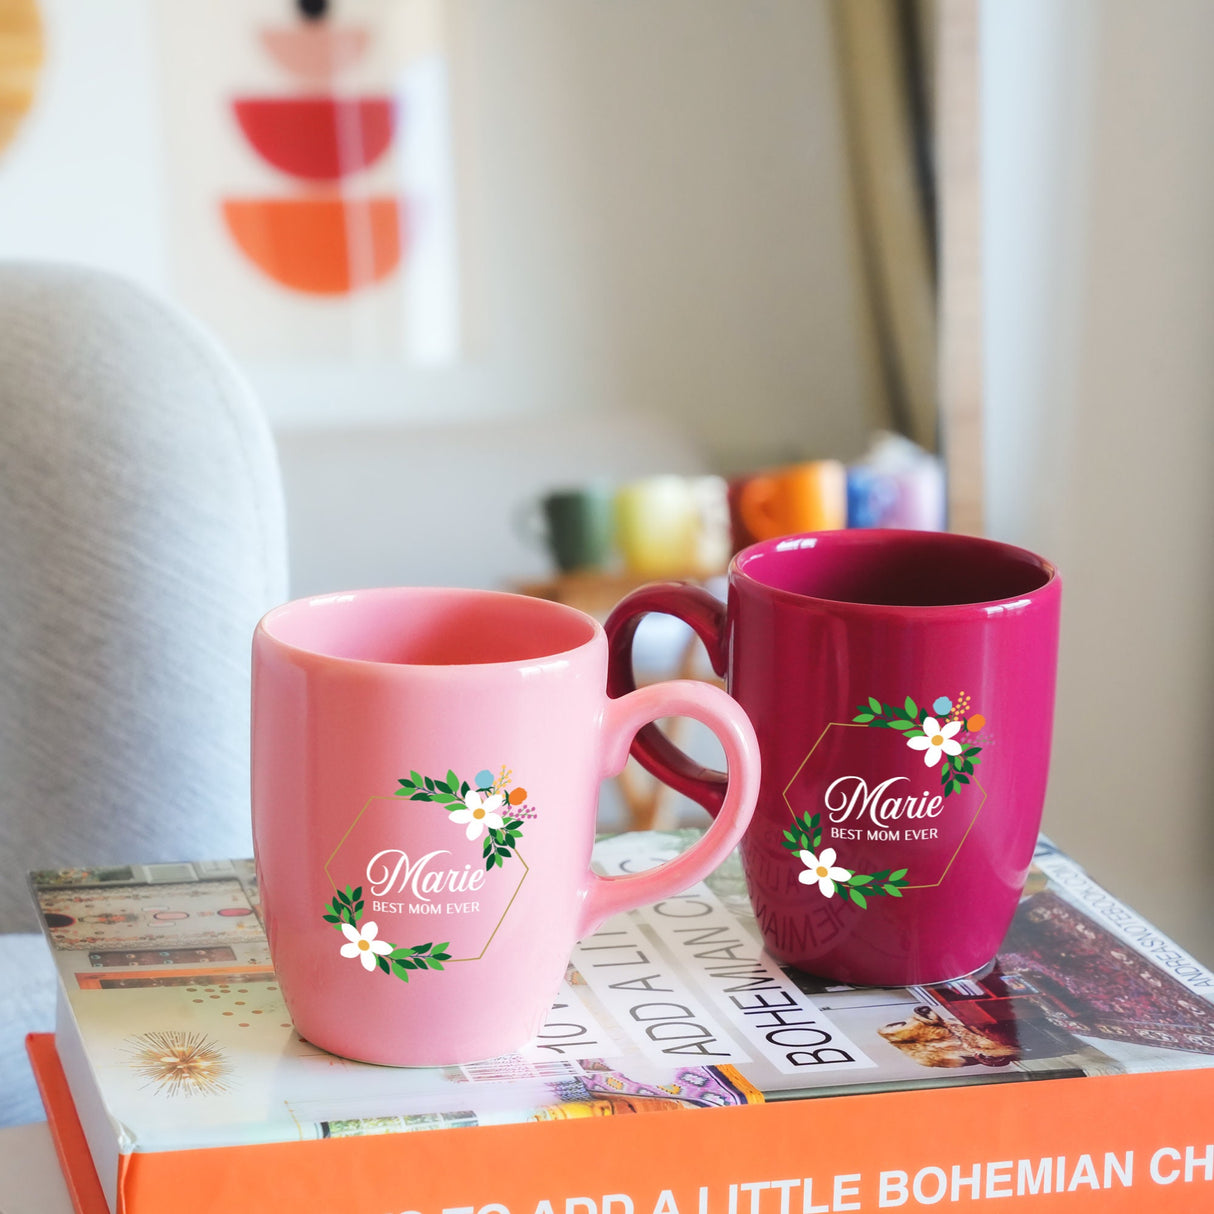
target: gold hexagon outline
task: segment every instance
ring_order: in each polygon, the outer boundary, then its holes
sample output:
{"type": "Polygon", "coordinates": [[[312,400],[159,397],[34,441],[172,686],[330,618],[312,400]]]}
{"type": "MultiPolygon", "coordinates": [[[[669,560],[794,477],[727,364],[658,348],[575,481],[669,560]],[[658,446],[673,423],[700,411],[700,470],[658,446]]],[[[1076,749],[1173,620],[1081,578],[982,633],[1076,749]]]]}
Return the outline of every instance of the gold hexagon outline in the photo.
{"type": "MultiPolygon", "coordinates": [[[[971,785],[983,794],[973,816],[941,876],[936,882],[902,886],[902,890],[928,889],[937,888],[942,885],[974,826],[985,805],[988,796],[987,790],[974,778],[971,785]]],[[[797,818],[788,796],[790,789],[830,729],[836,726],[846,728],[866,729],[872,727],[864,723],[844,722],[829,722],[790,779],[783,791],[782,796],[795,825],[797,818]]]]}
{"type": "MultiPolygon", "coordinates": [[[[511,897],[479,954],[469,957],[453,958],[445,964],[455,964],[464,962],[481,960],[484,956],[504,921],[530,872],[531,871],[520,851],[516,850],[513,855],[523,864],[524,872],[511,897]]],[[[329,870],[329,866],[343,846],[370,804],[375,801],[393,801],[393,797],[380,794],[376,794],[369,797],[352,821],[324,864],[323,869],[335,893],[338,888],[329,870]]]]}

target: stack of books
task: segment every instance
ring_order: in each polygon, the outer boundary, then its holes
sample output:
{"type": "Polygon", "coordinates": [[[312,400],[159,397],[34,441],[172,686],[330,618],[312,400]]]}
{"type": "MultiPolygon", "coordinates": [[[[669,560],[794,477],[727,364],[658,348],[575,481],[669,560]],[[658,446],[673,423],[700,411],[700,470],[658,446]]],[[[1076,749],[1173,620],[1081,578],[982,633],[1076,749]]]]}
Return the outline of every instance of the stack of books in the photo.
{"type": "MultiPolygon", "coordinates": [[[[30,1038],[30,1050],[73,1199],[81,1214],[188,1214],[224,1210],[372,1214],[809,1214],[993,1202],[1002,1210],[1214,1210],[1214,977],[1044,841],[1001,956],[986,972],[934,987],[862,989],[832,985],[779,966],[764,954],[736,859],[686,894],[612,920],[579,945],[540,1038],[523,1053],[470,1066],[408,1070],[351,1063],[320,1051],[294,1033],[271,967],[249,860],[36,872],[31,880],[62,981],[56,1033],[30,1038]]],[[[687,846],[689,832],[646,832],[600,840],[595,861],[608,874],[652,865],[687,846]]]]}

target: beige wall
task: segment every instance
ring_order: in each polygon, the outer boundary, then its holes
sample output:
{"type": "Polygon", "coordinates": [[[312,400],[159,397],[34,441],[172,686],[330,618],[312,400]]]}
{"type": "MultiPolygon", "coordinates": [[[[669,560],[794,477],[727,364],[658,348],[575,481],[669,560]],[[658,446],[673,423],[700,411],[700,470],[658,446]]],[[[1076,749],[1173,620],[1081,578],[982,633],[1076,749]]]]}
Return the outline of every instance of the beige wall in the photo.
{"type": "Polygon", "coordinates": [[[590,372],[605,379],[620,406],[661,412],[692,429],[720,463],[732,466],[810,454],[856,454],[875,420],[876,373],[866,312],[861,299],[828,3],[802,0],[663,0],[634,4],[538,1],[506,6],[489,1],[476,6],[483,25],[480,45],[491,62],[482,99],[484,113],[497,112],[524,75],[542,84],[512,114],[517,131],[551,109],[563,115],[559,128],[544,126],[548,145],[532,144],[530,164],[494,162],[494,172],[516,192],[529,178],[536,236],[557,219],[583,260],[570,297],[600,356],[590,372]],[[545,213],[542,198],[552,184],[565,195],[565,211],[545,213]]]}
{"type": "Polygon", "coordinates": [[[1214,748],[1208,739],[1214,714],[1214,541],[1214,213],[1214,78],[1208,52],[1214,41],[1214,7],[1200,0],[1143,4],[1135,0],[986,0],[984,54],[988,385],[988,530],[1055,555],[1065,575],[1064,637],[1047,829],[1095,874],[1207,962],[1214,959],[1214,797],[1214,748]]]}

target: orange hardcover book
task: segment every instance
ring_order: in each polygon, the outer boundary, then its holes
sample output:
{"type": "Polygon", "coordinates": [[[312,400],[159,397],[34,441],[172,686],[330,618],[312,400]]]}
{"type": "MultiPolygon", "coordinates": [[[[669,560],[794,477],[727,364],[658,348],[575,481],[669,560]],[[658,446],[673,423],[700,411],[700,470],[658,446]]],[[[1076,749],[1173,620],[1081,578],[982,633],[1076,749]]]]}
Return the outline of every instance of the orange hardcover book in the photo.
{"type": "MultiPolygon", "coordinates": [[[[837,987],[779,967],[762,952],[736,863],[680,897],[611,921],[577,948],[565,985],[537,1043],[523,1054],[463,1068],[404,1070],[351,1063],[321,1053],[294,1034],[277,993],[258,919],[256,885],[248,861],[36,873],[32,881],[63,982],[55,1043],[32,1037],[31,1049],[77,1209],[85,1214],[190,1214],[230,1209],[334,1214],[811,1214],[993,1202],[1002,1210],[1214,1210],[1214,977],[1045,843],[1000,958],[985,972],[934,987],[882,990],[837,987]]],[[[686,835],[647,833],[602,841],[596,855],[605,872],[653,862],[687,843],[686,835]]]]}
{"type": "MultiPolygon", "coordinates": [[[[118,1214],[208,1214],[222,1210],[373,1214],[732,1214],[821,1214],[964,1203],[1007,1210],[1187,1213],[1214,1208],[1214,1070],[1068,1079],[1046,1084],[892,1092],[721,1109],[700,1115],[671,1110],[646,1117],[496,1126],[357,1138],[122,1155],[118,1214]]],[[[44,1091],[54,1137],[78,1214],[104,1214],[108,1210],[49,1035],[31,1035],[30,1053],[44,1091]]]]}
{"type": "Polygon", "coordinates": [[[30,1033],[25,1040],[35,1078],[47,1113],[51,1135],[72,1202],[77,1214],[109,1214],[109,1208],[91,1156],[89,1146],[74,1105],[70,1089],[55,1049],[53,1035],[48,1033],[30,1033]]]}

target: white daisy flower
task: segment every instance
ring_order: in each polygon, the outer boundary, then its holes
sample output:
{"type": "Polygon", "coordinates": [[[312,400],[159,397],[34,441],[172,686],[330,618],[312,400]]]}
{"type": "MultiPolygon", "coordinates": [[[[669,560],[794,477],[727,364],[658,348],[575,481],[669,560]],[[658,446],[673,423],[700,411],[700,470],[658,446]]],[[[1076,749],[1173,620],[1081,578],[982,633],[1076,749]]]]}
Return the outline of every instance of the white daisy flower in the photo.
{"type": "Polygon", "coordinates": [[[375,922],[365,922],[361,931],[353,925],[344,922],[339,926],[348,943],[341,946],[340,952],[343,957],[350,958],[358,957],[366,971],[375,970],[377,963],[377,957],[391,952],[393,947],[390,943],[377,939],[378,928],[375,922]]]}
{"type": "Polygon", "coordinates": [[[797,875],[799,882],[807,885],[816,884],[820,892],[827,897],[832,897],[836,889],[836,883],[848,880],[852,875],[850,871],[844,868],[835,866],[836,852],[834,848],[826,848],[816,856],[812,852],[805,850],[798,852],[805,869],[797,875]]]}
{"type": "Polygon", "coordinates": [[[962,728],[962,722],[958,720],[941,725],[936,718],[928,716],[924,719],[921,725],[924,735],[908,738],[907,745],[912,749],[925,752],[924,759],[926,767],[933,767],[940,762],[942,755],[955,756],[962,753],[962,745],[953,739],[962,728]]]}
{"type": "Polygon", "coordinates": [[[502,793],[493,793],[483,798],[477,790],[469,790],[464,799],[465,807],[451,812],[450,817],[453,822],[466,826],[466,837],[471,841],[477,840],[488,826],[497,829],[503,828],[503,819],[499,811],[503,805],[505,799],[502,793]]]}

